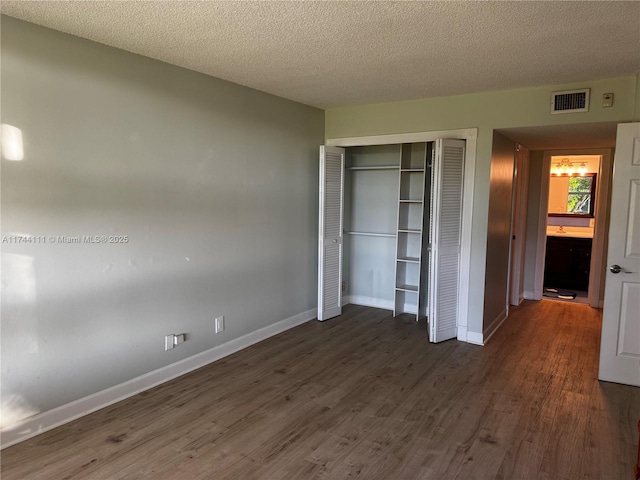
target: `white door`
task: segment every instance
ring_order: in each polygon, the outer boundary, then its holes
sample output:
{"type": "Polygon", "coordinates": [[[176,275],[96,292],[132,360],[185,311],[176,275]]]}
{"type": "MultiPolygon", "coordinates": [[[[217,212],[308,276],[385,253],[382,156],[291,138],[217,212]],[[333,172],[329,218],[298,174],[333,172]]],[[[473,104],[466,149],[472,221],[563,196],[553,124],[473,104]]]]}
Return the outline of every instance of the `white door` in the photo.
{"type": "Polygon", "coordinates": [[[318,273],[318,320],[325,320],[341,314],[342,256],[343,254],[343,210],[345,149],[336,147],[320,146],[319,215],[319,250],[318,273]]]}
{"type": "Polygon", "coordinates": [[[611,210],[605,291],[601,342],[599,379],[619,383],[640,386],[640,123],[618,125],[612,189],[611,210]]]}
{"type": "Polygon", "coordinates": [[[461,244],[463,184],[464,172],[465,140],[439,139],[436,143],[436,152],[432,170],[432,188],[430,242],[431,246],[429,282],[428,315],[430,342],[439,342],[456,337],[459,313],[459,271],[461,244]]]}

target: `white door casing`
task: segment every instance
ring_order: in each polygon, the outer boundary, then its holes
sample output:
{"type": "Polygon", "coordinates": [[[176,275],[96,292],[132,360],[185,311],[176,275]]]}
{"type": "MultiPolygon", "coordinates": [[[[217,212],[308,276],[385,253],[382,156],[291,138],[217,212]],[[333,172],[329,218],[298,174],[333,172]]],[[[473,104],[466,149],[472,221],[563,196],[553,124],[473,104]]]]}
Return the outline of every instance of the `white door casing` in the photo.
{"type": "Polygon", "coordinates": [[[612,189],[610,224],[600,356],[599,379],[624,384],[640,386],[640,123],[618,125],[612,189]]]}
{"type": "Polygon", "coordinates": [[[439,139],[436,142],[436,153],[432,170],[432,189],[430,239],[431,249],[429,265],[430,270],[429,279],[428,317],[430,342],[439,342],[456,337],[459,312],[459,286],[463,196],[464,163],[465,157],[465,140],[439,139]]]}
{"type": "Polygon", "coordinates": [[[344,176],[345,149],[337,147],[320,146],[319,212],[319,232],[318,277],[318,320],[326,320],[340,315],[342,310],[341,288],[342,282],[343,234],[344,176]]]}
{"type": "Polygon", "coordinates": [[[571,149],[565,150],[544,151],[542,170],[543,174],[540,186],[540,198],[537,231],[534,290],[525,298],[539,300],[543,298],[543,286],[546,249],[546,239],[548,215],[548,203],[550,180],[551,156],[570,156],[577,155],[600,156],[600,170],[596,185],[596,190],[594,230],[589,281],[589,304],[595,308],[602,308],[603,291],[600,286],[602,277],[602,269],[606,270],[606,254],[604,245],[607,235],[607,220],[609,200],[609,190],[611,186],[611,163],[612,149],[571,149]]]}
{"type": "Polygon", "coordinates": [[[459,305],[458,314],[457,336],[458,340],[475,344],[482,344],[482,333],[468,330],[469,314],[469,297],[471,285],[471,233],[473,221],[473,207],[476,149],[478,132],[477,128],[464,129],[384,135],[335,138],[326,139],[327,146],[351,147],[357,146],[428,142],[443,138],[463,139],[466,143],[464,165],[464,181],[462,211],[462,224],[460,266],[460,276],[458,298],[459,305]]]}
{"type": "Polygon", "coordinates": [[[529,150],[525,147],[521,145],[517,145],[516,149],[513,187],[512,206],[511,235],[511,250],[509,272],[510,286],[507,301],[507,312],[509,304],[516,306],[520,305],[523,299],[523,285],[527,215],[528,182],[529,180],[529,150]]]}

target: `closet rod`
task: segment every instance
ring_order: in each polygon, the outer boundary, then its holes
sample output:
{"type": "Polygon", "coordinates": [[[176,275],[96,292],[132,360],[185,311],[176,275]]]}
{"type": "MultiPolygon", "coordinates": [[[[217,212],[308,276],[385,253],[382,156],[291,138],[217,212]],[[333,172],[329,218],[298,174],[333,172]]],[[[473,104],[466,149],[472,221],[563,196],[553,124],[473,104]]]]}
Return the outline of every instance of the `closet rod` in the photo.
{"type": "Polygon", "coordinates": [[[348,170],[394,170],[392,169],[398,170],[400,167],[397,165],[379,165],[377,166],[355,166],[347,167],[348,170]]]}
{"type": "Polygon", "coordinates": [[[381,233],[367,232],[350,231],[346,231],[343,233],[350,235],[368,236],[383,237],[395,238],[396,234],[381,233]]]}

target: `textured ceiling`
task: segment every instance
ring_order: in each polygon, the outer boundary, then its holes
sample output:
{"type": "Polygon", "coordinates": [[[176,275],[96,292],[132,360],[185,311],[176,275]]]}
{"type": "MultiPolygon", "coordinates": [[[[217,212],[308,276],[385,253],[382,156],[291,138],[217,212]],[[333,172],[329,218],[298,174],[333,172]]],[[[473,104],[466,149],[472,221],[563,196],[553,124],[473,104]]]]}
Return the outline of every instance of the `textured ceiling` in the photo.
{"type": "Polygon", "coordinates": [[[160,60],[314,106],[324,108],[592,80],[633,74],[640,70],[640,2],[535,1],[531,2],[446,2],[258,1],[205,2],[193,1],[1,1],[1,9],[4,14],[160,60]]]}

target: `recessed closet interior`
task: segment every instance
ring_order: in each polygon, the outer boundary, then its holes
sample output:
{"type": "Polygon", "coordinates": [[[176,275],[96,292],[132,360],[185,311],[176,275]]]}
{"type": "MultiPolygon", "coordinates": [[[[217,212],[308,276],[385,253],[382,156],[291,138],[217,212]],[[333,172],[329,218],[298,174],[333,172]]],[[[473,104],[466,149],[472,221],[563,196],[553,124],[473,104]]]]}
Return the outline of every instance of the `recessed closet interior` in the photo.
{"type": "Polygon", "coordinates": [[[338,179],[338,166],[321,165],[321,192],[321,207],[320,288],[329,290],[339,285],[340,295],[327,295],[326,291],[319,295],[319,311],[323,302],[339,297],[342,304],[351,303],[392,310],[394,315],[411,314],[417,320],[425,318],[432,324],[438,311],[441,321],[438,328],[447,330],[448,339],[455,336],[457,312],[465,141],[443,139],[428,142],[381,145],[357,146],[333,150],[325,156],[341,163],[342,176],[338,179]],[[322,218],[327,219],[327,231],[336,229],[338,214],[329,212],[329,208],[340,209],[342,229],[340,238],[323,232],[322,218]],[[340,272],[329,272],[337,263],[332,259],[341,246],[340,272]],[[341,191],[343,198],[340,203],[331,199],[341,191]]]}
{"type": "MultiPolygon", "coordinates": [[[[417,313],[420,279],[420,261],[423,256],[423,221],[429,222],[429,202],[424,202],[424,198],[429,199],[430,179],[429,165],[433,142],[412,144],[366,146],[346,148],[345,155],[344,231],[343,293],[349,303],[373,305],[392,310],[396,313],[417,313]],[[396,262],[398,253],[401,260],[396,262]],[[396,293],[396,286],[401,289],[396,293]]],[[[423,276],[423,289],[427,287],[423,276]]]]}

